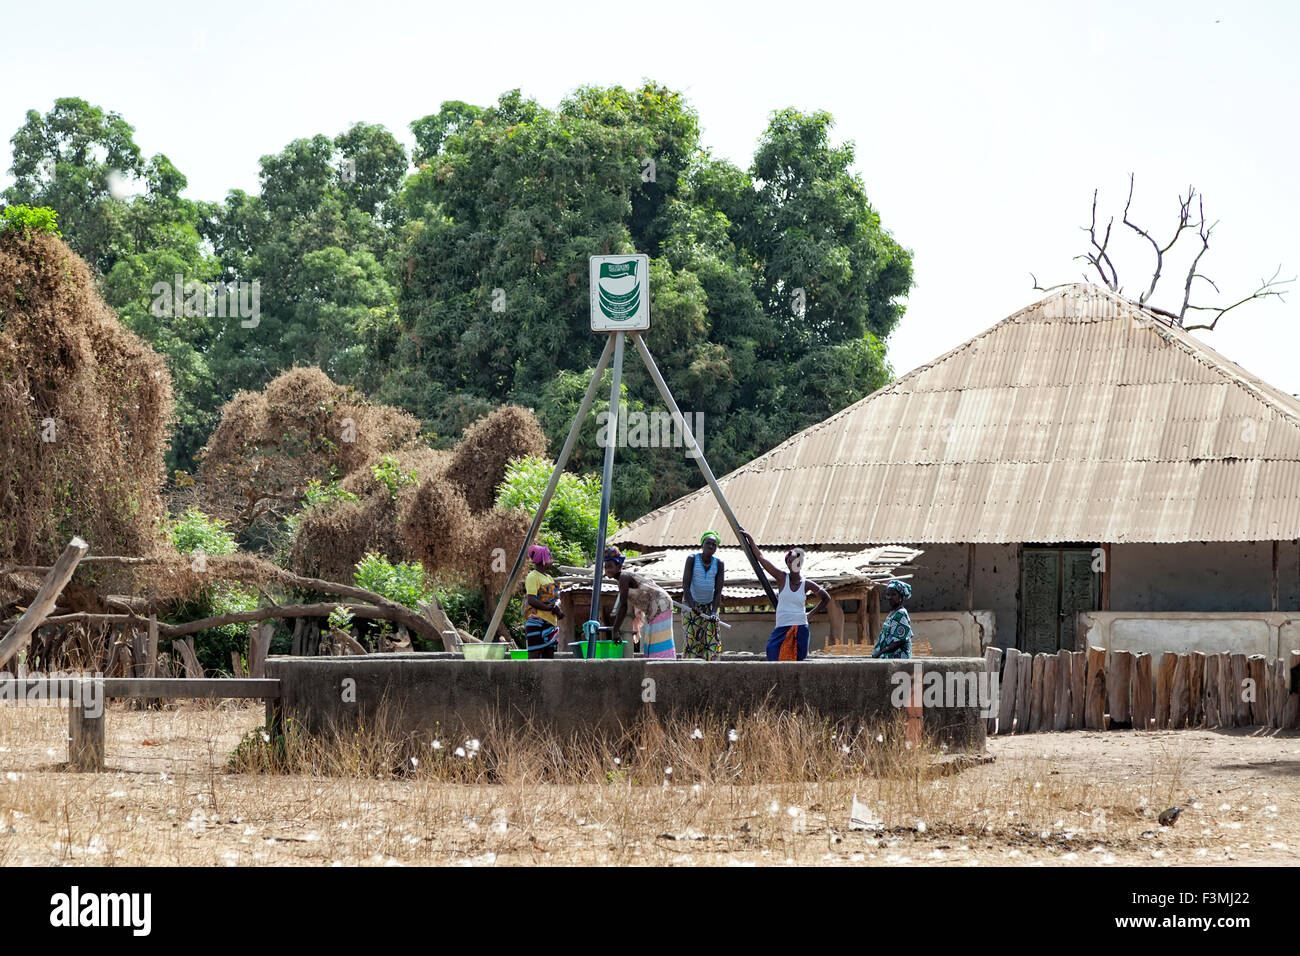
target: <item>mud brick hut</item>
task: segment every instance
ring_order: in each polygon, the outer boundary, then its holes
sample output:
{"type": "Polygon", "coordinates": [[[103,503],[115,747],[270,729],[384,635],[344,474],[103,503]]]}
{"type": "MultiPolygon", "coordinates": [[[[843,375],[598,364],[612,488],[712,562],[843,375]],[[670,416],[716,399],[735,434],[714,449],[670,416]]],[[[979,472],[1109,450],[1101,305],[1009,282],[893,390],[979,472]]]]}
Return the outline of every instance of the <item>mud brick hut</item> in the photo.
{"type": "MultiPolygon", "coordinates": [[[[732,508],[762,544],[772,550],[793,545],[852,553],[893,543],[925,552],[910,565],[917,636],[938,654],[967,648],[974,628],[981,644],[1047,652],[1089,644],[1146,651],[1228,650],[1276,655],[1300,644],[1300,399],[1268,384],[1160,316],[1103,288],[1079,283],[1057,291],[720,479],[732,508]]],[[[614,540],[623,547],[688,554],[704,527],[722,531],[724,545],[736,545],[707,487],[658,509],[622,529],[614,540]]],[[[844,605],[850,619],[870,613],[870,601],[844,605]]]]}

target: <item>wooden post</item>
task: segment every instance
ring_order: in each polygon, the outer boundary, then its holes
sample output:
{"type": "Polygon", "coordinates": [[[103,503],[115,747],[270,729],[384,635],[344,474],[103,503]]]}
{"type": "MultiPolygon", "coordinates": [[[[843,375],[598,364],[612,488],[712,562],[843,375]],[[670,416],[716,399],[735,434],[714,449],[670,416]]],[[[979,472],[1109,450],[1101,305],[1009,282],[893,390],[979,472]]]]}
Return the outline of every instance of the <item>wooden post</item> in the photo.
{"type": "Polygon", "coordinates": [[[1172,691],[1174,671],[1177,663],[1178,655],[1172,652],[1164,652],[1161,657],[1160,665],[1156,679],[1156,699],[1155,722],[1158,728],[1167,729],[1170,725],[1170,704],[1172,691]]]}
{"type": "Polygon", "coordinates": [[[1249,724],[1267,726],[1267,677],[1265,663],[1266,658],[1262,655],[1250,655],[1248,659],[1248,675],[1253,684],[1253,695],[1254,699],[1249,702],[1249,724]]]}
{"type": "Polygon", "coordinates": [[[864,638],[861,630],[862,626],[862,620],[861,613],[859,613],[859,626],[858,639],[860,644],[869,641],[874,642],[879,635],[882,627],[882,613],[880,601],[881,587],[877,586],[871,589],[868,596],[869,610],[870,634],[864,638]]]}
{"type": "Polygon", "coordinates": [[[1049,709],[1055,700],[1055,691],[1051,684],[1051,672],[1054,668],[1054,655],[1038,654],[1034,656],[1034,662],[1031,678],[1031,705],[1030,728],[1031,732],[1041,732],[1050,726],[1051,720],[1048,714],[1049,709]]]}
{"type": "Polygon", "coordinates": [[[248,661],[248,672],[250,677],[261,678],[265,676],[265,662],[274,632],[274,623],[270,621],[264,621],[259,624],[255,622],[250,628],[249,635],[250,643],[248,661]]]}
{"type": "Polygon", "coordinates": [[[1073,652],[1062,648],[1056,656],[1057,664],[1057,693],[1052,731],[1063,731],[1069,729],[1071,717],[1073,679],[1072,673],[1073,652]]]}
{"type": "Polygon", "coordinates": [[[1186,725],[1189,711],[1189,686],[1190,654],[1178,654],[1173,670],[1169,701],[1169,720],[1171,729],[1180,729],[1186,725]]]}
{"type": "Polygon", "coordinates": [[[1220,706],[1220,689],[1219,654],[1210,654],[1206,656],[1203,698],[1204,724],[1207,729],[1213,729],[1221,726],[1220,706]]]}
{"type": "Polygon", "coordinates": [[[200,679],[204,677],[204,673],[194,649],[193,638],[174,639],[172,645],[184,663],[187,678],[200,679]]]}
{"type": "Polygon", "coordinates": [[[1106,684],[1109,701],[1110,724],[1112,728],[1131,725],[1131,714],[1130,699],[1133,663],[1133,653],[1123,650],[1117,650],[1110,653],[1106,675],[1106,684]]]}
{"type": "Polygon", "coordinates": [[[1188,668],[1188,691],[1189,695],[1188,712],[1188,727],[1199,727],[1203,723],[1205,715],[1205,703],[1204,699],[1205,687],[1206,654],[1202,652],[1193,652],[1189,655],[1188,668]]]}
{"type": "Polygon", "coordinates": [[[827,605],[828,631],[826,642],[827,646],[841,645],[845,643],[844,631],[845,627],[845,617],[840,600],[833,595],[827,605]]]}
{"type": "Polygon", "coordinates": [[[1232,653],[1230,657],[1231,671],[1231,690],[1233,703],[1234,721],[1234,726],[1242,727],[1250,725],[1250,704],[1248,700],[1243,699],[1245,695],[1246,683],[1249,677],[1249,667],[1247,655],[1240,653],[1232,653]]]}
{"type": "Polygon", "coordinates": [[[563,616],[558,623],[558,641],[559,649],[568,650],[568,644],[576,639],[574,635],[574,624],[576,620],[573,593],[565,589],[561,594],[561,601],[560,606],[563,616]]]}
{"type": "Polygon", "coordinates": [[[1100,600],[1102,610],[1110,611],[1111,607],[1111,582],[1112,578],[1111,559],[1111,543],[1102,543],[1103,556],[1103,569],[1100,600]]]}
{"type": "Polygon", "coordinates": [[[1030,721],[1032,693],[1032,674],[1034,662],[1034,655],[1025,654],[1020,658],[1017,676],[1015,732],[1019,734],[1030,732],[1030,721]]]}
{"type": "Polygon", "coordinates": [[[998,734],[1010,734],[1013,730],[1016,707],[1016,696],[1018,684],[1018,671],[1022,657],[1021,652],[1014,648],[1007,648],[1005,655],[1000,690],[998,734]]]}
{"type": "Polygon", "coordinates": [[[88,717],[79,696],[74,696],[69,705],[69,762],[76,771],[102,771],[104,767],[105,736],[104,715],[104,699],[100,698],[100,713],[98,717],[88,717]]]}
{"type": "Polygon", "coordinates": [[[1152,659],[1150,653],[1138,653],[1134,661],[1132,677],[1132,693],[1131,721],[1135,730],[1150,731],[1154,709],[1154,691],[1152,681],[1152,659]]]}
{"type": "Polygon", "coordinates": [[[1275,539],[1272,543],[1271,576],[1271,609],[1275,611],[1279,610],[1279,552],[1280,542],[1275,539]]]}
{"type": "Polygon", "coordinates": [[[1283,730],[1286,726],[1286,712],[1289,695],[1289,661],[1284,657],[1279,657],[1276,662],[1276,675],[1274,685],[1277,697],[1276,712],[1276,727],[1283,730]]]}
{"type": "Polygon", "coordinates": [[[1106,652],[1104,648],[1089,645],[1087,652],[1087,664],[1085,698],[1085,726],[1089,729],[1106,729],[1105,717],[1106,701],[1106,652]]]}
{"type": "Polygon", "coordinates": [[[1284,676],[1289,691],[1284,711],[1283,727],[1287,729],[1295,729],[1300,721],[1300,686],[1292,684],[1290,676],[1300,664],[1300,651],[1291,650],[1284,659],[1287,670],[1284,676]]]}
{"type": "Polygon", "coordinates": [[[1280,713],[1282,696],[1279,691],[1280,674],[1282,669],[1280,659],[1269,656],[1266,660],[1266,669],[1268,689],[1268,700],[1267,705],[1268,723],[1269,729],[1276,729],[1280,724],[1280,713]]]}
{"type": "MultiPolygon", "coordinates": [[[[987,647],[984,654],[986,672],[989,676],[989,688],[993,688],[993,677],[1000,677],[1003,654],[1001,649],[994,647],[987,647]]],[[[993,734],[997,733],[997,717],[986,717],[986,734],[993,734]]],[[[999,711],[1001,706],[1001,689],[999,685],[999,711]]]]}
{"type": "Polygon", "coordinates": [[[133,655],[131,676],[138,677],[145,677],[148,664],[147,658],[148,642],[147,634],[138,630],[133,630],[131,639],[132,657],[133,655]]]}
{"type": "Polygon", "coordinates": [[[1071,678],[1071,714],[1070,725],[1071,729],[1085,729],[1086,722],[1087,651],[1072,651],[1071,678]]]}
{"type": "Polygon", "coordinates": [[[974,608],[973,594],[974,584],[974,569],[976,545],[973,542],[968,544],[965,595],[966,609],[971,612],[974,608]]]}

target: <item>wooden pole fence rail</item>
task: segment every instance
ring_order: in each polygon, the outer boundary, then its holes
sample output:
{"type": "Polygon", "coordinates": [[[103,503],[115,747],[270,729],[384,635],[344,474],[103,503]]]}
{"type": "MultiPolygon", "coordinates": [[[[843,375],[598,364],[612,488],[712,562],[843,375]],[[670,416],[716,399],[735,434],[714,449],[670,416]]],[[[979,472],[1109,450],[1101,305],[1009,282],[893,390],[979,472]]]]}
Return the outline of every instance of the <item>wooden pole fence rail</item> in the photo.
{"type": "Polygon", "coordinates": [[[111,678],[96,677],[76,678],[31,675],[0,679],[0,700],[27,701],[65,699],[69,701],[68,763],[78,771],[104,771],[105,713],[104,701],[111,698],[193,699],[266,699],[268,727],[278,722],[277,702],[280,696],[280,680],[272,678],[170,678],[149,677],[111,678]]]}
{"type": "Polygon", "coordinates": [[[998,699],[990,704],[998,716],[987,720],[987,732],[1000,734],[1072,729],[1153,729],[1261,727],[1271,729],[1300,729],[1300,650],[1292,650],[1282,659],[1231,652],[1149,653],[1091,647],[1084,650],[1032,655],[1013,649],[985,651],[985,665],[990,674],[1000,674],[998,699]]]}

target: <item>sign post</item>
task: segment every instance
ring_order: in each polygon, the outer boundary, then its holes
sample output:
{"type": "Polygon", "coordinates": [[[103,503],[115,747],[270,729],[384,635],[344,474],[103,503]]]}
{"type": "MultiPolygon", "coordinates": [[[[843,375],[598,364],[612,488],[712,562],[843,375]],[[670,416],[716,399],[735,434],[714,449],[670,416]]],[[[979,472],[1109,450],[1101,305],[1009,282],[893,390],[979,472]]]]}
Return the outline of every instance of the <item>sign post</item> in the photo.
{"type": "Polygon", "coordinates": [[[614,351],[609,409],[609,421],[603,466],[598,530],[589,618],[584,630],[588,660],[595,660],[606,542],[615,450],[618,434],[617,428],[625,338],[624,332],[648,330],[650,324],[648,259],[646,255],[591,256],[589,268],[590,320],[592,332],[614,333],[614,351]]]}

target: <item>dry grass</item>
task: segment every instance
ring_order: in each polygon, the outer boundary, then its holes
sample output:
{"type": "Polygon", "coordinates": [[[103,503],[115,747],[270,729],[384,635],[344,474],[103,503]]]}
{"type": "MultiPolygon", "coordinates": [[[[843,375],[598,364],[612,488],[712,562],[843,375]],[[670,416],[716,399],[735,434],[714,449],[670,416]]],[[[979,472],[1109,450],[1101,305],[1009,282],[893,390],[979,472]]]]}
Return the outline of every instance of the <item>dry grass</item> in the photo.
{"type": "Polygon", "coordinates": [[[1175,862],[1293,862],[1300,835],[1295,765],[1296,739],[1193,732],[1038,735],[990,741],[997,763],[936,775],[933,750],[906,750],[884,727],[845,742],[812,720],[761,714],[738,722],[739,740],[729,742],[723,725],[650,727],[615,748],[577,740],[561,754],[555,741],[485,737],[475,758],[454,756],[463,741],[419,742],[427,756],[410,765],[407,743],[379,743],[375,732],[325,744],[289,737],[281,773],[229,772],[231,754],[261,723],[262,709],[227,705],[144,712],[110,708],[105,774],[65,771],[65,710],[0,708],[0,865],[64,863],[212,865],[646,863],[666,864],[879,863],[991,864],[1036,862],[1068,864],[1175,862]],[[880,824],[869,830],[849,829],[854,796],[880,824]],[[1160,827],[1154,816],[1172,802],[1186,807],[1176,827],[1160,827]]]}

